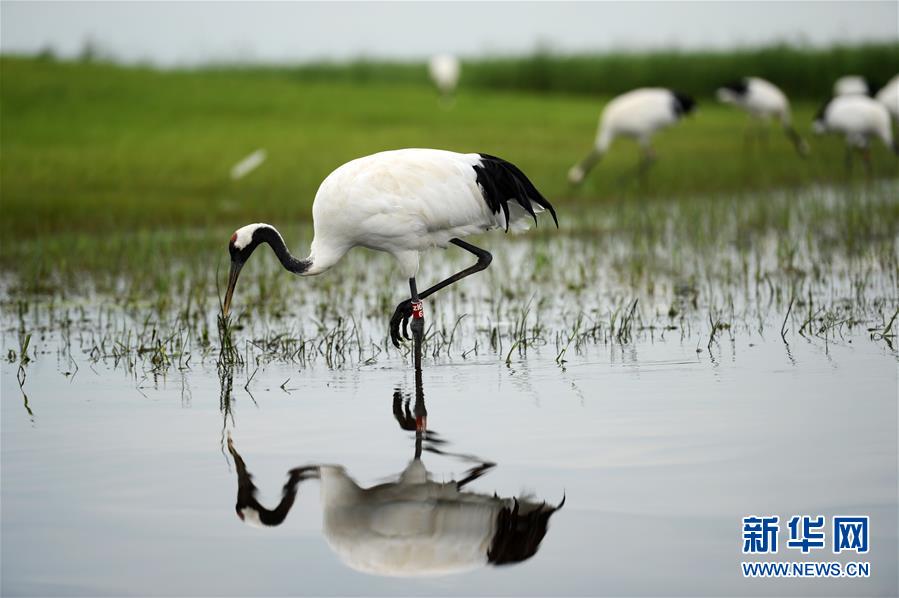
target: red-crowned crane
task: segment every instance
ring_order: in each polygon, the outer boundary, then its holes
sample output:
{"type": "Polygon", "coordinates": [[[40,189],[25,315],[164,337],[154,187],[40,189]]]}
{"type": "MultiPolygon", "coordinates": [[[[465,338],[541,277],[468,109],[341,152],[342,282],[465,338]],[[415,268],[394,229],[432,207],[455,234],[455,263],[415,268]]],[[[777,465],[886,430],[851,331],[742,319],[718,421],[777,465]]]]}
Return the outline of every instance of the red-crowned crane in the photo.
{"type": "Polygon", "coordinates": [[[424,329],[422,300],[439,290],[487,267],[493,258],[490,253],[461,239],[467,236],[498,228],[515,231],[527,229],[532,218],[536,225],[538,213],[547,209],[558,227],[555,209],[518,167],[498,157],[475,153],[465,154],[433,149],[402,149],[382,152],[350,161],[333,171],[320,185],[312,206],[314,236],[308,258],[299,259],[291,255],[280,233],[271,225],[260,223],[250,224],[237,230],[228,242],[231,264],[223,311],[227,317],[238,276],[254,250],[263,243],[270,246],[286,270],[301,276],[321,274],[331,268],[352,248],[359,246],[389,253],[398,261],[404,275],[408,278],[411,297],[398,305],[390,321],[390,335],[394,345],[399,346],[401,325],[406,339],[410,317],[414,339],[419,347],[424,329]],[[450,243],[477,256],[477,263],[420,292],[416,283],[420,252],[436,247],[446,248],[450,243]]]}
{"type": "Polygon", "coordinates": [[[568,177],[570,183],[575,185],[582,182],[590,170],[607,151],[615,138],[624,136],[636,139],[643,152],[641,170],[650,164],[655,158],[651,145],[651,137],[660,129],[672,125],[694,109],[696,103],[691,97],[679,92],[664,88],[640,88],[615,97],[604,108],[599,121],[598,132],[593,149],[584,159],[569,170],[568,177]]]}
{"type": "Polygon", "coordinates": [[[726,84],[717,90],[717,97],[721,102],[735,105],[748,113],[752,119],[765,122],[773,117],[778,120],[787,136],[801,156],[806,156],[809,151],[807,142],[801,138],[792,125],[791,119],[790,104],[785,94],[774,84],[766,80],[755,77],[745,77],[739,80],[726,84]]]}
{"type": "Polygon", "coordinates": [[[871,138],[877,137],[890,149],[899,155],[899,145],[893,139],[890,116],[885,106],[870,97],[862,95],[844,95],[832,98],[823,105],[816,116],[813,125],[815,133],[831,132],[841,134],[845,137],[847,150],[846,155],[847,168],[851,167],[852,150],[856,149],[860,151],[867,167],[870,168],[870,154],[869,143],[871,138]]]}
{"type": "Polygon", "coordinates": [[[368,487],[360,486],[343,467],[336,465],[313,465],[290,470],[279,505],[273,510],[266,509],[257,499],[258,491],[244,462],[229,436],[228,449],[235,461],[238,481],[236,513],[245,524],[261,528],[278,526],[283,523],[293,504],[300,484],[307,479],[319,478],[323,525],[322,531],[327,543],[344,564],[355,570],[371,574],[398,577],[440,576],[471,571],[486,566],[505,566],[527,561],[537,553],[549,529],[551,517],[565,505],[565,497],[556,506],[537,500],[534,496],[504,497],[472,491],[468,485],[491,470],[495,464],[483,463],[468,470],[462,480],[434,480],[419,456],[414,457],[396,479],[368,487]]]}

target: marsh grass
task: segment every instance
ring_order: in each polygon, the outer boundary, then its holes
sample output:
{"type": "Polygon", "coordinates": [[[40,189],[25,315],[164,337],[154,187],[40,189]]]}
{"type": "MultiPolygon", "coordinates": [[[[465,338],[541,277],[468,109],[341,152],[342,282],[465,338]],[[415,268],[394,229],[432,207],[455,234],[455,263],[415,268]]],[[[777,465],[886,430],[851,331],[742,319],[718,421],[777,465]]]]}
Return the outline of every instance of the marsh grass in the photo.
{"type": "MultiPolygon", "coordinates": [[[[475,241],[495,254],[491,269],[430,298],[423,354],[433,362],[480,359],[503,361],[510,367],[540,354],[563,366],[601,350],[672,340],[714,355],[736,337],[831,344],[866,338],[892,352],[899,302],[897,183],[885,183],[841,188],[818,188],[753,195],[698,197],[675,202],[648,199],[584,212],[557,231],[542,227],[521,237],[488,234],[475,241]]],[[[77,372],[78,365],[104,363],[130,376],[138,388],[157,377],[206,365],[245,372],[249,383],[255,370],[273,362],[334,369],[369,367],[411,359],[408,346],[395,351],[386,334],[388,316],[406,291],[389,256],[360,249],[350,253],[334,272],[302,281],[286,274],[270,252],[260,251],[244,269],[229,320],[220,318],[220,284],[215,275],[227,257],[217,234],[191,235],[189,255],[176,251],[177,237],[165,233],[98,237],[95,248],[83,240],[74,251],[67,243],[38,240],[42,253],[24,240],[3,279],[3,339],[10,356],[34,360],[56,355],[64,372],[77,372]],[[128,270],[116,270],[112,264],[140,264],[128,270]]],[[[450,249],[424,257],[421,278],[434,281],[468,265],[467,257],[450,249]]],[[[309,242],[309,232],[301,226],[284,234],[298,248],[309,242]]]]}

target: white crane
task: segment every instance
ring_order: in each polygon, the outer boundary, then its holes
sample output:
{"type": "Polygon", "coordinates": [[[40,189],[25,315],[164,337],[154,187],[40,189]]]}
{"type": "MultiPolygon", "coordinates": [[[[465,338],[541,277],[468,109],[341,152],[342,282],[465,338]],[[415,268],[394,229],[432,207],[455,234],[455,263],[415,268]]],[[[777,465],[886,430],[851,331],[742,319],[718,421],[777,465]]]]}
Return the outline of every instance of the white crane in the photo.
{"type": "Polygon", "coordinates": [[[313,202],[314,237],[308,257],[299,259],[291,255],[281,235],[273,226],[262,223],[249,224],[237,230],[228,242],[231,264],[228,284],[223,305],[223,315],[228,315],[235,286],[241,270],[255,249],[264,243],[270,246],[286,270],[301,276],[321,274],[331,268],[352,248],[359,246],[389,253],[397,260],[409,283],[411,297],[398,305],[390,322],[390,339],[399,347],[401,323],[406,339],[409,318],[416,344],[420,345],[424,329],[422,300],[439,290],[487,267],[493,258],[489,252],[463,241],[464,237],[498,228],[515,231],[527,229],[531,218],[536,225],[538,213],[548,210],[558,226],[555,210],[520,169],[505,160],[486,154],[465,154],[433,149],[404,149],[381,152],[351,161],[334,170],[321,184],[313,202]],[[450,243],[477,256],[477,263],[419,293],[416,283],[420,252],[436,247],[446,248],[450,243]]]}
{"type": "Polygon", "coordinates": [[[395,480],[366,488],[357,484],[342,467],[334,465],[308,466],[291,470],[279,506],[269,511],[258,502],[252,478],[229,436],[228,448],[235,462],[238,479],[236,514],[247,525],[263,528],[281,525],[292,507],[300,481],[319,477],[324,538],[343,563],[355,570],[369,574],[399,577],[441,576],[469,571],[488,565],[499,566],[523,562],[536,554],[547,532],[551,516],[564,506],[565,499],[555,506],[526,497],[502,497],[469,491],[466,486],[493,467],[492,463],[483,463],[469,470],[461,480],[434,482],[420,458],[414,458],[395,480]]]}
{"type": "Polygon", "coordinates": [[[846,155],[847,167],[851,166],[852,149],[859,149],[867,166],[870,167],[870,153],[869,144],[871,138],[879,138],[885,146],[899,154],[899,147],[893,139],[889,112],[883,105],[870,97],[862,95],[845,95],[832,98],[822,106],[815,118],[813,126],[816,133],[831,132],[841,134],[846,138],[846,155]]]}
{"type": "Polygon", "coordinates": [[[429,74],[433,82],[443,97],[447,98],[451,97],[457,87],[460,76],[461,68],[459,60],[455,56],[448,54],[439,54],[432,57],[429,62],[429,74]]]}
{"type": "Polygon", "coordinates": [[[472,469],[463,480],[440,482],[432,480],[421,459],[413,459],[395,481],[367,488],[359,486],[341,466],[320,467],[323,532],[329,545],[347,566],[369,574],[404,577],[445,575],[468,571],[487,565],[504,565],[522,562],[535,555],[547,531],[550,517],[564,505],[564,499],[556,506],[527,498],[507,498],[465,490],[468,482],[480,476],[491,464],[472,469]]]}
{"type": "Polygon", "coordinates": [[[638,142],[643,152],[641,170],[650,164],[655,158],[651,145],[651,138],[657,131],[675,123],[695,108],[695,101],[689,96],[666,88],[640,88],[615,97],[605,106],[599,120],[598,132],[593,149],[584,159],[569,170],[568,179],[573,184],[580,184],[591,169],[607,151],[616,137],[632,137],[638,142]]]}
{"type": "Polygon", "coordinates": [[[896,75],[882,88],[875,94],[875,99],[886,107],[888,111],[895,120],[899,121],[899,75],[896,75]]]}
{"type": "Polygon", "coordinates": [[[867,81],[863,76],[855,75],[847,75],[837,79],[834,84],[833,89],[834,96],[853,95],[869,95],[869,87],[867,81]]]}
{"type": "Polygon", "coordinates": [[[786,95],[774,84],[766,80],[756,77],[746,77],[720,87],[717,91],[719,101],[737,106],[747,112],[752,119],[763,122],[775,117],[780,123],[785,133],[801,156],[806,156],[809,151],[807,142],[801,138],[792,125],[790,105],[786,95]]]}

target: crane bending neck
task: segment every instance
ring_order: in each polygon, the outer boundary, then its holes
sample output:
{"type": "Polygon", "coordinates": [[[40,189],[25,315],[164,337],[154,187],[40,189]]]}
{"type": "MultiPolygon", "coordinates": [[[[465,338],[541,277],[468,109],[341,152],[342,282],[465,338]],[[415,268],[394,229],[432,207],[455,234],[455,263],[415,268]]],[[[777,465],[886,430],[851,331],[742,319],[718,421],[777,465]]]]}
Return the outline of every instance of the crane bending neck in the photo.
{"type": "Polygon", "coordinates": [[[292,255],[284,243],[282,239],[278,245],[270,244],[274,252],[284,268],[298,275],[307,275],[312,268],[313,264],[313,260],[312,255],[305,259],[299,259],[292,255]]]}
{"type": "Polygon", "coordinates": [[[284,268],[298,275],[305,275],[312,269],[313,263],[312,255],[305,259],[299,259],[292,255],[282,237],[280,233],[275,228],[268,225],[263,225],[257,230],[254,236],[256,243],[260,243],[264,242],[270,246],[284,268]]]}
{"type": "Polygon", "coordinates": [[[266,243],[270,246],[285,269],[301,276],[309,276],[319,274],[329,269],[338,262],[349,247],[339,244],[330,243],[320,239],[313,239],[309,256],[303,259],[298,258],[291,254],[281,235],[275,228],[267,225],[258,229],[254,235],[254,242],[259,243],[266,243]]]}

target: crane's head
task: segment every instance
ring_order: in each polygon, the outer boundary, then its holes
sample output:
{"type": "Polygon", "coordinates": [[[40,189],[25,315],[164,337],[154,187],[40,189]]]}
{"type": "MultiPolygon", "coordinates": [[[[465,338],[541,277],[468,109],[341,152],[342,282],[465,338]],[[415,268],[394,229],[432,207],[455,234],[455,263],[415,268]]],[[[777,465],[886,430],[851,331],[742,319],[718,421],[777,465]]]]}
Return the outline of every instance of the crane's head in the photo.
{"type": "Polygon", "coordinates": [[[736,102],[737,97],[733,90],[726,86],[717,89],[716,94],[717,98],[719,102],[731,104],[736,102]]]}
{"type": "Polygon", "coordinates": [[[229,312],[233,294],[240,271],[255,249],[263,242],[267,242],[269,236],[273,232],[278,235],[277,231],[268,224],[260,223],[255,223],[244,226],[233,233],[229,241],[228,247],[231,261],[228,284],[223,305],[223,313],[226,317],[229,312]]]}
{"type": "Polygon", "coordinates": [[[718,89],[716,93],[718,100],[723,103],[735,103],[747,93],[748,89],[748,81],[744,78],[727,83],[718,89]]]}

